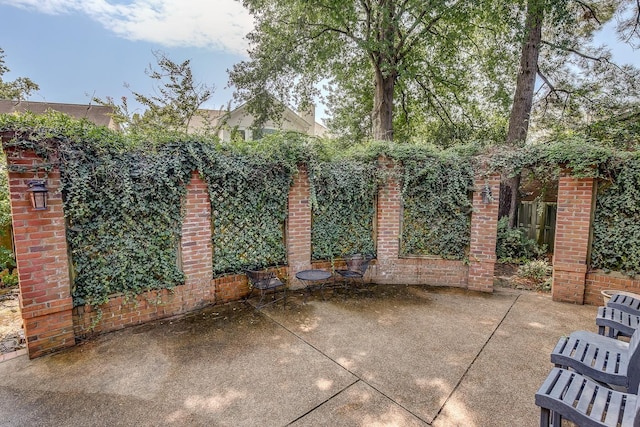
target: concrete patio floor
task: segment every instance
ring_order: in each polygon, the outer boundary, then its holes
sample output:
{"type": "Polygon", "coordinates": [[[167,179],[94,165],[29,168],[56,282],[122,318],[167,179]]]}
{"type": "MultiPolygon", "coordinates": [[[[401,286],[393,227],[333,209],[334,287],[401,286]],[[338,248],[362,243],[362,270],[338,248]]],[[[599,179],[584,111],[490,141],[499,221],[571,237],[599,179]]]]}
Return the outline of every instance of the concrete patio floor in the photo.
{"type": "Polygon", "coordinates": [[[158,425],[271,426],[530,426],[538,425],[539,412],[533,396],[551,368],[549,354],[559,337],[578,329],[595,330],[596,307],[556,303],[547,295],[503,289],[487,294],[437,287],[376,285],[361,291],[328,295],[325,302],[317,293],[304,305],[301,293],[290,297],[285,311],[279,304],[258,311],[243,303],[214,306],[181,318],[164,320],[97,337],[73,348],[32,361],[23,356],[0,363],[0,426],[154,426],[158,425]]]}

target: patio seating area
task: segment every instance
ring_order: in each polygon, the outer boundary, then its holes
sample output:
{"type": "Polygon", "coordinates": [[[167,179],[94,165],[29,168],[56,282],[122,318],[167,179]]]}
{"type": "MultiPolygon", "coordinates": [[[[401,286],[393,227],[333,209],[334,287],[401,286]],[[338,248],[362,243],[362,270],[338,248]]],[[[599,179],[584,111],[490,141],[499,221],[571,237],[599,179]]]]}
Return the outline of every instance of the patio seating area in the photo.
{"type": "MultiPolygon", "coordinates": [[[[236,303],[212,306],[181,318],[165,319],[99,336],[83,344],[33,361],[24,356],[0,363],[0,422],[4,425],[107,425],[332,426],[494,426],[537,425],[540,414],[533,397],[552,367],[549,356],[559,337],[577,330],[598,331],[595,322],[597,307],[553,302],[549,295],[498,288],[492,295],[454,288],[395,285],[367,285],[367,293],[343,295],[338,287],[327,293],[325,300],[316,292],[305,305],[303,291],[293,291],[288,295],[286,307],[280,302],[256,311],[250,304],[236,303]]],[[[256,295],[250,302],[257,305],[260,297],[256,295]]]]}

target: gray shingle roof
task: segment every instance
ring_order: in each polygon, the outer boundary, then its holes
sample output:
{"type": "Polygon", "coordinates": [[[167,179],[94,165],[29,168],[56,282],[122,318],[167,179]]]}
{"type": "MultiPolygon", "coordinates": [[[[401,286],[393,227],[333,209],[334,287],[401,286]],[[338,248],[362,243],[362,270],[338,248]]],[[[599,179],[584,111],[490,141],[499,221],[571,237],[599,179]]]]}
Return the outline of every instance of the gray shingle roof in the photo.
{"type": "Polygon", "coordinates": [[[110,114],[114,111],[109,107],[96,105],[41,102],[25,101],[0,100],[0,114],[29,111],[35,114],[42,114],[49,110],[57,111],[78,119],[84,118],[98,125],[115,128],[110,114]]]}

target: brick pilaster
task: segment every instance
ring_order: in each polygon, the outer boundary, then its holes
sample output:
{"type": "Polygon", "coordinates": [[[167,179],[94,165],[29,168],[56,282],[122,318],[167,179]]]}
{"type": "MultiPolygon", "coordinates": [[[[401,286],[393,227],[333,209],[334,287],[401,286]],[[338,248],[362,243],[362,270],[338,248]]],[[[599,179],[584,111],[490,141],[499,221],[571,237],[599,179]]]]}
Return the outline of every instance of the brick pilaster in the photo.
{"type": "Polygon", "coordinates": [[[211,205],[207,185],[200,177],[197,172],[193,172],[190,183],[187,187],[187,193],[184,206],[185,212],[182,229],[181,248],[182,268],[185,275],[185,287],[195,294],[191,296],[203,304],[215,302],[215,295],[207,292],[213,280],[213,273],[211,215],[211,205]]]}
{"type": "Polygon", "coordinates": [[[473,204],[473,211],[471,221],[471,230],[469,258],[468,289],[487,292],[493,292],[493,285],[494,267],[496,260],[496,249],[500,178],[497,174],[487,177],[476,177],[474,185],[473,204]],[[490,198],[483,202],[483,192],[486,188],[490,190],[490,198]]]}
{"type": "Polygon", "coordinates": [[[396,175],[397,166],[392,160],[385,158],[379,158],[379,167],[383,172],[387,172],[387,179],[378,192],[376,221],[377,225],[376,247],[377,257],[375,268],[376,281],[387,282],[392,279],[396,272],[399,257],[402,209],[401,185],[396,175]]]}
{"type": "Polygon", "coordinates": [[[589,250],[595,180],[591,178],[574,178],[570,176],[568,171],[563,171],[559,183],[553,270],[553,277],[552,294],[553,300],[583,304],[584,300],[588,250],[589,250]]]}
{"type": "MultiPolygon", "coordinates": [[[[45,173],[23,172],[9,172],[9,187],[14,235],[16,259],[19,277],[21,310],[24,321],[25,334],[30,358],[37,357],[75,344],[72,314],[73,305],[72,301],[63,203],[60,192],[60,174],[57,169],[48,173],[46,177],[46,185],[48,189],[48,210],[37,211],[32,208],[28,191],[28,181],[43,178],[45,173]]],[[[30,171],[43,161],[32,152],[24,152],[16,150],[6,150],[8,165],[24,166],[30,171]]]]}
{"type": "Polygon", "coordinates": [[[295,277],[296,272],[311,268],[311,231],[312,213],[310,203],[310,186],[308,173],[305,169],[301,167],[298,174],[294,178],[292,186],[289,192],[288,201],[288,215],[286,239],[287,253],[287,258],[289,270],[289,286],[296,288],[304,286],[295,277]]]}

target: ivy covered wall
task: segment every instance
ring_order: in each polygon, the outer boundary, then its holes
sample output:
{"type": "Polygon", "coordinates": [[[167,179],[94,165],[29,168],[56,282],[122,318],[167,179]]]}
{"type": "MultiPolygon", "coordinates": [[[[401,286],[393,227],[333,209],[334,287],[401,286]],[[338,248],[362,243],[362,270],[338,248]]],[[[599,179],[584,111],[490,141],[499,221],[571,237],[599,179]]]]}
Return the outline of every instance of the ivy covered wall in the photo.
{"type": "Polygon", "coordinates": [[[404,256],[413,255],[431,255],[449,259],[463,259],[466,255],[470,240],[470,214],[472,209],[470,196],[473,183],[473,171],[470,161],[459,156],[435,156],[418,160],[408,159],[403,162],[403,184],[402,188],[403,212],[400,254],[404,256]]]}
{"type": "Polygon", "coordinates": [[[0,125],[6,147],[35,151],[44,161],[35,169],[44,175],[55,167],[60,169],[69,248],[72,264],[74,304],[100,305],[116,292],[131,297],[151,289],[170,289],[185,281],[177,259],[183,215],[182,202],[191,172],[197,170],[208,185],[212,215],[213,274],[239,273],[246,269],[286,264],[285,234],[287,213],[287,197],[292,178],[302,164],[310,173],[312,216],[312,259],[329,260],[357,252],[375,254],[375,207],[378,188],[391,172],[401,182],[403,208],[399,255],[430,255],[457,260],[466,259],[470,237],[471,190],[474,175],[480,171],[508,175],[525,171],[553,177],[563,165],[575,174],[596,177],[601,183],[595,220],[592,255],[594,267],[636,273],[640,267],[638,186],[640,179],[638,156],[598,147],[583,141],[492,152],[469,146],[443,151],[425,145],[374,143],[338,151],[330,143],[293,134],[273,135],[260,141],[238,145],[174,138],[141,146],[128,140],[122,135],[59,115],[40,116],[1,116],[0,125]],[[392,172],[376,167],[380,156],[393,160],[397,166],[392,172]]]}
{"type": "Polygon", "coordinates": [[[375,256],[374,235],[375,198],[377,191],[377,170],[375,161],[362,162],[355,160],[341,159],[334,162],[318,162],[313,164],[310,170],[312,213],[312,260],[328,260],[358,253],[375,256]]]}
{"type": "Polygon", "coordinates": [[[595,269],[602,269],[606,271],[618,271],[634,278],[640,271],[640,155],[634,153],[629,155],[626,159],[610,169],[608,179],[603,178],[599,181],[593,225],[593,237],[591,255],[591,267],[595,269]]]}

